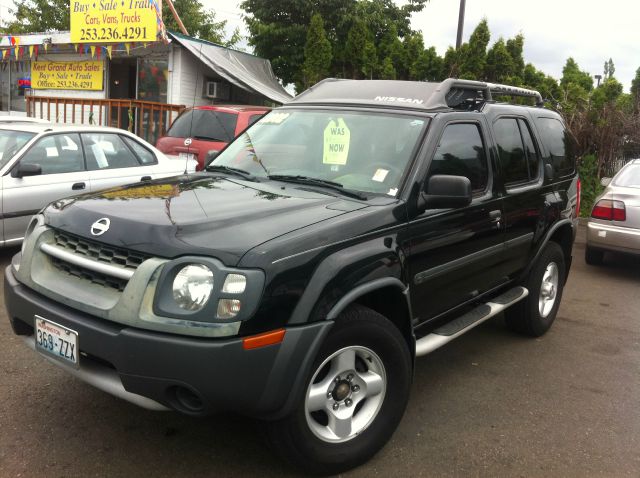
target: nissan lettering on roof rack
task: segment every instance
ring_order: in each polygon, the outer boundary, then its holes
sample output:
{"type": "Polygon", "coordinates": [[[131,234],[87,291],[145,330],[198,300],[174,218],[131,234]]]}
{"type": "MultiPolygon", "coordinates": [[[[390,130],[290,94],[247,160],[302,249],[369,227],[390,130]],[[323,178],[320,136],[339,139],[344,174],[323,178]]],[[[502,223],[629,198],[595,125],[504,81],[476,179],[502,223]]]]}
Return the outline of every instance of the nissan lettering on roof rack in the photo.
{"type": "MultiPolygon", "coordinates": [[[[544,108],[538,91],[451,78],[442,83],[387,81],[325,80],[258,120],[205,165],[203,172],[54,201],[30,222],[22,249],[5,272],[5,300],[13,331],[44,358],[95,387],[148,409],[177,411],[193,416],[232,411],[265,421],[266,435],[275,452],[305,472],[334,475],[364,463],[388,442],[405,413],[417,360],[495,316],[503,313],[508,327],[530,337],[542,337],[554,323],[570,269],[581,192],[570,140],[561,116],[544,108]],[[529,97],[535,105],[527,106],[497,102],[505,96],[529,97]]],[[[58,406],[72,411],[72,401],[58,400],[58,406]]]]}

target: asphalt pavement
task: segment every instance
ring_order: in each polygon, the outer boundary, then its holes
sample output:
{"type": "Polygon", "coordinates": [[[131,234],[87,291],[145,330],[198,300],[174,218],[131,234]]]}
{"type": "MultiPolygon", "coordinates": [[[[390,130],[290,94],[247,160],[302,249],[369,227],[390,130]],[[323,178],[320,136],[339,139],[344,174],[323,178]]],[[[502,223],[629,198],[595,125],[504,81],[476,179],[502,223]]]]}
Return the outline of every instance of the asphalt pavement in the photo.
{"type": "MultiPolygon", "coordinates": [[[[491,320],[441,349],[418,360],[411,398],[403,421],[388,445],[367,464],[345,475],[350,477],[431,476],[541,477],[640,476],[640,258],[610,257],[602,268],[584,264],[584,231],[581,227],[574,251],[574,263],[556,321],[549,333],[538,339],[524,338],[507,331],[501,317],[491,320]]],[[[293,471],[274,457],[263,443],[260,423],[229,414],[199,420],[170,412],[150,412],[121,401],[68,376],[29,349],[11,331],[1,298],[0,302],[0,477],[82,477],[101,476],[118,477],[245,476],[276,477],[297,476],[293,471]]],[[[15,249],[0,251],[0,265],[7,266],[15,249]]]]}

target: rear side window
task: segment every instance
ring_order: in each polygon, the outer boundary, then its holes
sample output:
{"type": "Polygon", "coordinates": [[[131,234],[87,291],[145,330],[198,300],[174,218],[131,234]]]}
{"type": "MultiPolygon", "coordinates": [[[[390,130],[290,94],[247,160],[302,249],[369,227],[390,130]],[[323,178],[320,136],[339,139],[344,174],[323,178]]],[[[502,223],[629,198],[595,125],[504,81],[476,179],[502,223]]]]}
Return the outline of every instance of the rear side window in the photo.
{"type": "Polygon", "coordinates": [[[486,153],[478,125],[474,124],[453,124],[447,126],[444,131],[430,167],[429,176],[438,174],[464,176],[469,178],[474,193],[480,193],[486,189],[488,182],[488,169],[486,153]]]}
{"type": "Polygon", "coordinates": [[[538,117],[535,121],[541,136],[541,140],[544,144],[549,152],[550,156],[550,162],[556,175],[563,176],[573,174],[575,170],[575,158],[572,151],[571,144],[571,139],[567,131],[562,122],[555,118],[543,117],[538,117]]]}
{"type": "Polygon", "coordinates": [[[235,132],[237,121],[237,114],[207,110],[187,110],[178,117],[167,132],[167,136],[183,138],[192,137],[198,139],[211,141],[230,142],[235,136],[235,132]]]}
{"type": "Polygon", "coordinates": [[[528,125],[522,119],[510,118],[500,118],[494,124],[494,132],[498,150],[501,167],[504,179],[506,185],[514,185],[527,183],[538,178],[538,172],[539,160],[528,125]]]}
{"type": "Polygon", "coordinates": [[[82,138],[86,157],[87,167],[90,170],[112,169],[132,167],[135,167],[140,165],[137,159],[131,151],[123,142],[119,134],[107,133],[82,133],[82,138]]]}
{"type": "Polygon", "coordinates": [[[251,126],[261,118],[263,117],[265,113],[261,113],[259,114],[254,114],[249,117],[248,122],[248,126],[251,126]]]}
{"type": "Polygon", "coordinates": [[[122,136],[122,138],[133,151],[143,165],[156,164],[157,162],[155,155],[150,151],[135,140],[126,136],[122,136]]]}

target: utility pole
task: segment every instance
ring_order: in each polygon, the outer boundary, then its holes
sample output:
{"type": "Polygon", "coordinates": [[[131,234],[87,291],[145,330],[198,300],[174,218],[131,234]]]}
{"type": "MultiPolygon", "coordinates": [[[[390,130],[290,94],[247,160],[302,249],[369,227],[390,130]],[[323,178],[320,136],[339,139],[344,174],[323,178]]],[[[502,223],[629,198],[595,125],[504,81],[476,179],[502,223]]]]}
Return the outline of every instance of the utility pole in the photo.
{"type": "Polygon", "coordinates": [[[463,28],[464,24],[465,8],[466,0],[460,0],[460,4],[459,15],[457,35],[456,46],[456,50],[460,49],[462,42],[463,28]]]}

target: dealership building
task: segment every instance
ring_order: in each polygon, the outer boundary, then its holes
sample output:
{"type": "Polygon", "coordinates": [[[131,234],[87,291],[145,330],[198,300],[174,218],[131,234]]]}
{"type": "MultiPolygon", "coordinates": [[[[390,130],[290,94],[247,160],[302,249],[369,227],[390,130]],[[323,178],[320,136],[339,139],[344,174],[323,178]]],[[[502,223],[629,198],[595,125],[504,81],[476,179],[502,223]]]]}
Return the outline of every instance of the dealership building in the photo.
{"type": "Polygon", "coordinates": [[[185,107],[216,104],[278,105],[288,101],[291,97],[275,76],[268,60],[246,53],[177,33],[168,33],[166,41],[142,43],[117,43],[105,45],[72,44],[70,32],[52,33],[0,37],[0,115],[26,115],[60,123],[106,125],[129,129],[149,141],[154,141],[185,107]]]}

